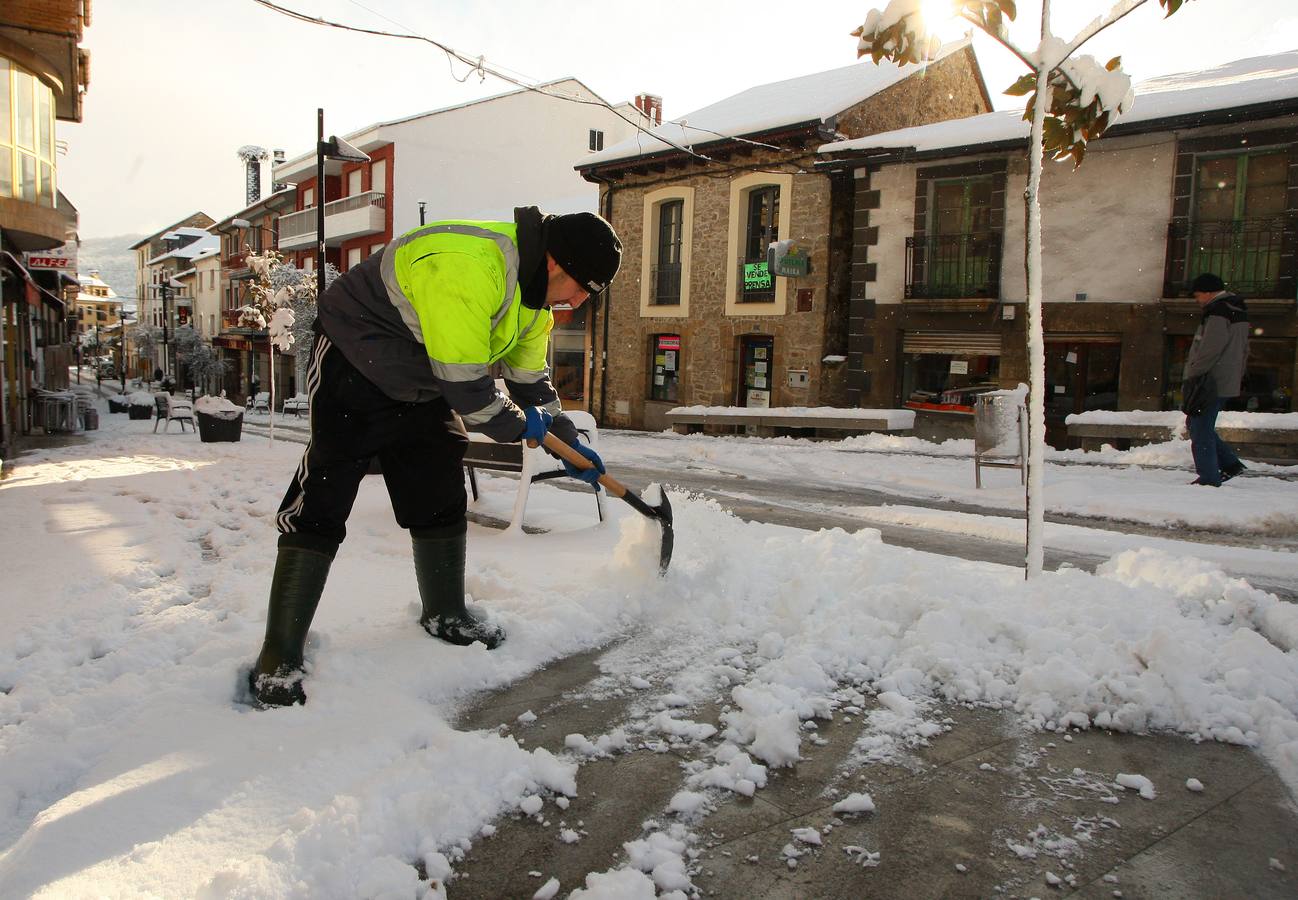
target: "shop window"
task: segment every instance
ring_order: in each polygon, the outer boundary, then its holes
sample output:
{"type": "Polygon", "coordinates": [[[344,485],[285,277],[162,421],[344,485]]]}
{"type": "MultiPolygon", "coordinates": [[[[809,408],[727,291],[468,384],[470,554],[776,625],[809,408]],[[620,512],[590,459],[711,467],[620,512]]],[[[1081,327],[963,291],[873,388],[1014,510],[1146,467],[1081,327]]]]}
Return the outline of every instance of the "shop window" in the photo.
{"type": "Polygon", "coordinates": [[[558,309],[554,311],[555,326],[551,333],[551,356],[550,361],[552,382],[560,399],[570,407],[580,405],[586,396],[586,383],[588,371],[588,349],[587,326],[590,304],[583,304],[576,309],[558,309]]]}
{"type": "Polygon", "coordinates": [[[974,397],[987,391],[999,389],[999,356],[955,353],[906,353],[903,361],[902,395],[907,408],[972,412],[974,397]]]}
{"type": "Polygon", "coordinates": [[[658,401],[678,402],[679,373],[681,365],[681,339],[679,334],[658,334],[651,338],[651,374],[649,399],[658,401]]]}
{"type": "Polygon", "coordinates": [[[689,315],[691,246],[694,188],[687,186],[672,186],[645,194],[642,223],[645,239],[642,243],[640,316],[681,318],[689,315]]]}
{"type": "MultiPolygon", "coordinates": [[[[1247,411],[1284,413],[1293,411],[1295,355],[1295,338],[1250,338],[1249,351],[1239,397],[1231,400],[1226,404],[1226,409],[1247,411]]],[[[1181,391],[1183,370],[1193,339],[1192,335],[1172,335],[1167,338],[1165,375],[1163,383],[1166,387],[1162,400],[1163,409],[1179,409],[1182,397],[1181,391]]]]}

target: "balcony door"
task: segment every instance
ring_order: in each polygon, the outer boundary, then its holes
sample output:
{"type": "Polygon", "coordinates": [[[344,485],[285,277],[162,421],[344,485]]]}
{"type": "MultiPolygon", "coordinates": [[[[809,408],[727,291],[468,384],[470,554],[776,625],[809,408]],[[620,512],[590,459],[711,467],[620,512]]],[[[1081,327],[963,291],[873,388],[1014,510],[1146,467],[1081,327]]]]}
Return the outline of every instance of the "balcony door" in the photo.
{"type": "Polygon", "coordinates": [[[1282,252],[1283,218],[1286,211],[1288,152],[1270,151],[1199,157],[1196,162],[1193,229],[1190,236],[1189,277],[1205,272],[1214,272],[1235,290],[1255,295],[1268,293],[1267,287],[1278,282],[1282,252]]]}
{"type": "Polygon", "coordinates": [[[928,250],[930,296],[953,297],[975,297],[985,292],[995,260],[991,251],[993,180],[989,177],[934,180],[932,190],[932,227],[928,250]]]}

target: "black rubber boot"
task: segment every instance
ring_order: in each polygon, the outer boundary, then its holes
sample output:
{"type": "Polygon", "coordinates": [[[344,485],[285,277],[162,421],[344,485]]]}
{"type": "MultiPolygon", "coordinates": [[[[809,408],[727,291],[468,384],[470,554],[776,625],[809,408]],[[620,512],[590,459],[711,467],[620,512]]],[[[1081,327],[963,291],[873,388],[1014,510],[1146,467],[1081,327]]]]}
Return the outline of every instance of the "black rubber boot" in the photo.
{"type": "Polygon", "coordinates": [[[305,703],[306,699],[302,686],[304,649],[309,628],[325,585],[333,557],[332,553],[280,544],[271,587],[265,639],[257,662],[249,676],[249,685],[256,702],[263,706],[288,706],[305,703]]]}
{"type": "Polygon", "coordinates": [[[449,643],[464,646],[481,642],[490,651],[504,642],[505,634],[501,627],[473,617],[466,609],[464,583],[466,543],[466,524],[443,528],[412,530],[412,541],[417,581],[422,604],[420,623],[429,634],[449,643]]]}

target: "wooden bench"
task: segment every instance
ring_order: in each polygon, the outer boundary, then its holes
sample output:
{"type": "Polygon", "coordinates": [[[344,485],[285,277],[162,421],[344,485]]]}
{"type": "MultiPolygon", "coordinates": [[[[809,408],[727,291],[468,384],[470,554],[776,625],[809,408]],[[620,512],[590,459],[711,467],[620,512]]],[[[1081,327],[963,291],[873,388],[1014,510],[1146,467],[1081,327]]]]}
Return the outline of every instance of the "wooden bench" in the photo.
{"type": "Polygon", "coordinates": [[[774,436],[776,429],[807,429],[850,432],[873,432],[910,433],[911,427],[899,427],[891,424],[887,417],[819,416],[805,416],[763,413],[760,409],[749,412],[732,413],[667,412],[664,417],[676,433],[687,434],[698,432],[705,426],[755,427],[759,436],[774,436]]]}
{"type": "MultiPolygon", "coordinates": [[[[474,501],[479,498],[476,469],[519,473],[519,482],[512,515],[506,530],[521,532],[531,485],[535,482],[567,476],[561,462],[539,448],[528,448],[522,443],[498,443],[483,435],[470,432],[470,442],[463,461],[474,501]]],[[[566,414],[576,425],[580,439],[593,449],[597,449],[598,430],[593,416],[583,411],[567,411],[566,414]]],[[[604,521],[603,492],[593,489],[599,521],[604,521]]]]}

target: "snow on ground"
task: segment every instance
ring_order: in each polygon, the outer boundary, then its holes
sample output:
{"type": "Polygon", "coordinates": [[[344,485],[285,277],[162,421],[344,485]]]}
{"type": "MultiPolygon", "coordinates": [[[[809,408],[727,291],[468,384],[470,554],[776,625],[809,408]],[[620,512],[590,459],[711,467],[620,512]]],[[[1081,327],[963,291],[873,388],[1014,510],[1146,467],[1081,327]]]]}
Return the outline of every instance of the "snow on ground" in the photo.
{"type": "MultiPolygon", "coordinates": [[[[1017,469],[983,469],[983,490],[975,489],[971,440],[951,440],[938,445],[910,437],[871,434],[833,443],[784,438],[725,437],[612,431],[601,434],[602,447],[610,454],[621,453],[643,464],[735,476],[736,489],[742,490],[742,478],[760,478],[825,487],[847,487],[874,490],[909,499],[947,500],[1005,510],[1023,510],[1024,492],[1017,469]]],[[[1236,479],[1216,493],[1188,484],[1194,478],[1188,440],[1124,451],[1047,451],[1044,497],[1048,513],[1075,515],[1160,526],[1293,536],[1298,533],[1298,479],[1236,479]],[[1102,465],[1062,465],[1089,462],[1102,465]]],[[[1249,464],[1255,473],[1296,474],[1298,467],[1249,464]]]]}
{"type": "MultiPolygon", "coordinates": [[[[442,879],[493,819],[537,798],[571,796],[581,759],[643,742],[715,740],[713,760],[683,771],[679,807],[628,849],[628,868],[589,875],[586,896],[688,890],[689,817],[706,813],[708,791],[761,792],[767,769],[795,762],[815,720],[864,709],[862,746],[927,739],[942,727],[924,718],[932,696],[1014,709],[1036,726],[1161,729],[1257,747],[1298,790],[1298,635],[1289,608],[1214,569],[1149,549],[1124,551],[1094,575],[1071,569],[1024,583],[1021,571],[887,547],[873,530],[809,532],[741,522],[708,501],[673,493],[677,538],[671,572],[656,576],[658,528],[617,503],[605,525],[594,524],[588,496],[541,485],[534,490],[528,521],[553,531],[516,537],[471,527],[468,590],[510,633],[498,652],[435,643],[421,631],[408,539],[392,521],[381,479],[366,479],[312,632],[306,707],[258,712],[243,704],[242,679],[260,644],[274,545],[273,514],[302,446],[247,436],[240,444],[201,444],[191,435],[149,433],[151,423],[104,415],[88,444],[22,457],[0,486],[3,540],[12,560],[0,603],[0,896],[380,897],[441,894],[419,884],[415,865],[442,879]],[[471,693],[516,681],[549,660],[603,644],[624,637],[600,662],[606,675],[643,695],[644,716],[555,757],[496,732],[459,732],[448,721],[471,693]],[[728,702],[719,735],[689,720],[688,706],[720,695],[728,702]]],[[[679,463],[723,463],[829,480],[817,449],[791,453],[787,444],[623,439],[610,434],[604,453],[612,471],[641,447],[671,449],[679,463]]],[[[483,511],[498,515],[513,506],[510,479],[485,478],[483,511]]],[[[902,463],[842,453],[859,469],[907,471],[902,463]]],[[[1275,493],[1288,483],[1261,479],[1275,493]]]]}

